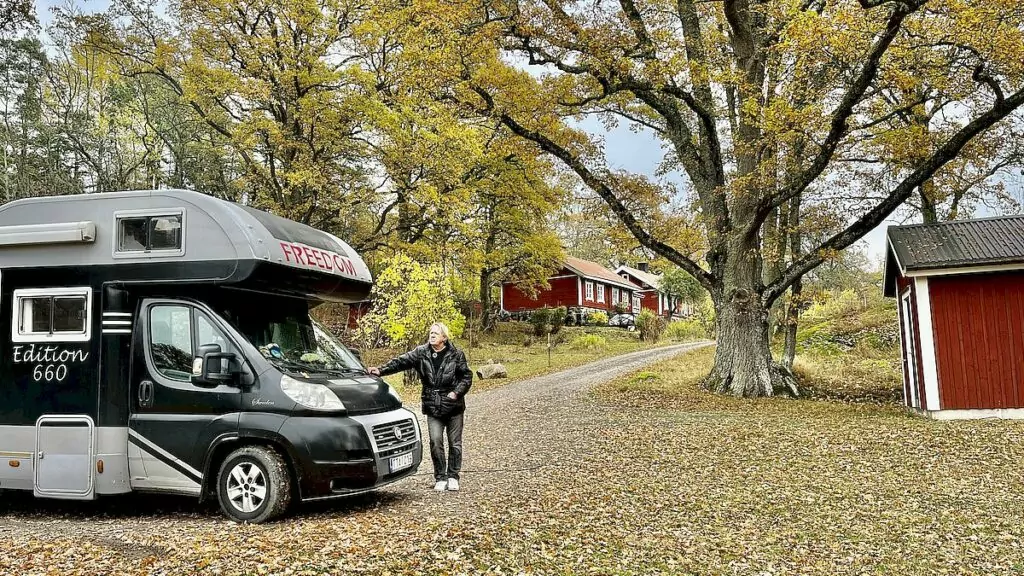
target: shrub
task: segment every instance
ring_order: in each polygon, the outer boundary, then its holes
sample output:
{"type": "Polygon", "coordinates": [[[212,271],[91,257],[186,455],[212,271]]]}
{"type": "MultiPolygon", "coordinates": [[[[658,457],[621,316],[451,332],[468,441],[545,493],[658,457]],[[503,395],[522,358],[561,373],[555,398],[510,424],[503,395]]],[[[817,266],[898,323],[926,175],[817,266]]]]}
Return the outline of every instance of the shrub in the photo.
{"type": "Polygon", "coordinates": [[[609,318],[606,312],[600,311],[588,313],[587,319],[587,323],[591,325],[595,325],[606,326],[608,322],[609,318]]]}
{"type": "Polygon", "coordinates": [[[549,311],[549,319],[548,321],[551,327],[551,334],[558,334],[565,323],[567,315],[567,310],[565,306],[560,306],[549,311]]]}
{"type": "Polygon", "coordinates": [[[644,309],[636,318],[635,325],[640,335],[640,340],[651,342],[655,342],[661,337],[662,333],[665,329],[665,320],[648,309],[644,309]]]}
{"type": "Polygon", "coordinates": [[[863,308],[862,300],[855,291],[851,289],[847,289],[837,294],[834,292],[824,292],[808,309],[805,313],[805,317],[809,319],[823,319],[834,318],[845,315],[863,308]]]}
{"type": "Polygon", "coordinates": [[[608,344],[606,339],[604,337],[594,334],[588,334],[576,338],[571,342],[570,347],[575,350],[594,350],[603,349],[608,344]]]}
{"type": "Polygon", "coordinates": [[[664,334],[667,338],[680,341],[692,341],[705,339],[708,337],[706,329],[698,319],[691,319],[672,322],[668,323],[664,334]]]}
{"type": "Polygon", "coordinates": [[[549,332],[553,335],[558,333],[564,325],[566,320],[567,310],[564,306],[554,308],[550,308],[546,307],[533,311],[530,317],[530,321],[533,335],[538,337],[546,335],[549,332]]]}
{"type": "Polygon", "coordinates": [[[532,332],[534,336],[543,336],[548,332],[550,319],[550,309],[545,307],[540,309],[534,310],[530,316],[529,321],[532,327],[532,332]]]}
{"type": "Polygon", "coordinates": [[[415,345],[426,341],[429,327],[435,321],[445,322],[449,327],[453,337],[461,336],[466,323],[465,317],[457,310],[451,288],[441,267],[436,265],[423,265],[402,254],[385,261],[384,270],[378,275],[371,293],[372,309],[358,321],[361,338],[367,348],[372,348],[384,343],[390,343],[393,347],[403,350],[412,349],[415,345]]]}

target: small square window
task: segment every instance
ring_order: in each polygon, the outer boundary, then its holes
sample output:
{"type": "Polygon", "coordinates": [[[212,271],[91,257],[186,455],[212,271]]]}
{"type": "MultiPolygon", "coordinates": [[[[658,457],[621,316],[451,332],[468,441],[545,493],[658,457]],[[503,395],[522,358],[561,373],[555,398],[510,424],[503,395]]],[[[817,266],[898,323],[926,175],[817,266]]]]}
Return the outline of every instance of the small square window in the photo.
{"type": "Polygon", "coordinates": [[[182,246],[182,218],[180,214],[170,215],[140,216],[122,217],[117,220],[118,235],[117,252],[181,251],[182,246]]]}
{"type": "MultiPolygon", "coordinates": [[[[88,301],[86,295],[46,295],[37,293],[32,295],[16,296],[18,320],[17,327],[17,336],[27,339],[74,336],[78,337],[87,335],[88,313],[88,301]]],[[[21,341],[20,337],[14,340],[21,341]]]]}

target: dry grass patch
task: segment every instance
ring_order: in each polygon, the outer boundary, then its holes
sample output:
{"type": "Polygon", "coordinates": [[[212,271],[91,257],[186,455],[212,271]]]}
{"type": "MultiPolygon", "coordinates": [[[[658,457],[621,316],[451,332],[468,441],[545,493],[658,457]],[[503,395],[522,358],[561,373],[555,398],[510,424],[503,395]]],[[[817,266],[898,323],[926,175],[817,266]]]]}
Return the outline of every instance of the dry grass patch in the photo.
{"type": "MultiPolygon", "coordinates": [[[[598,388],[595,393],[600,404],[616,407],[622,414],[596,449],[614,471],[616,459],[642,463],[643,477],[633,482],[627,506],[654,511],[669,502],[670,513],[636,528],[651,536],[647,547],[652,563],[685,574],[1024,574],[1024,471],[1024,423],[1012,421],[940,422],[912,416],[894,404],[862,402],[863,394],[854,390],[857,402],[773,399],[745,400],[712,395],[700,389],[697,382],[711,368],[713,349],[705,349],[665,362],[598,388]]],[[[803,367],[818,383],[842,382],[842,374],[823,375],[818,371],[853,370],[860,360],[826,362],[812,357],[803,367]]],[[[821,389],[825,396],[842,397],[844,393],[821,389]]]]}
{"type": "Polygon", "coordinates": [[[902,402],[902,383],[900,358],[891,351],[883,351],[864,345],[858,345],[851,351],[842,355],[831,356],[809,355],[799,356],[794,364],[794,371],[800,381],[803,394],[811,398],[845,402],[863,402],[884,405],[897,405],[902,402]]]}

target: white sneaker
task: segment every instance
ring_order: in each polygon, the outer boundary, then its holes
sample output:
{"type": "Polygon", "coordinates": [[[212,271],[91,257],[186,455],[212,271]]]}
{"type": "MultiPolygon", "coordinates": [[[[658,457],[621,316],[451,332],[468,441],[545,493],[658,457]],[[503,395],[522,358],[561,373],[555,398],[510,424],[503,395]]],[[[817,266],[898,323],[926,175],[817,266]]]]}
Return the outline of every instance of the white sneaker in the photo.
{"type": "Polygon", "coordinates": [[[448,479],[447,484],[447,489],[450,491],[459,491],[459,480],[451,478],[453,479],[448,479]]]}
{"type": "Polygon", "coordinates": [[[435,483],[434,490],[437,491],[445,491],[447,486],[445,481],[438,481],[435,483]]]}

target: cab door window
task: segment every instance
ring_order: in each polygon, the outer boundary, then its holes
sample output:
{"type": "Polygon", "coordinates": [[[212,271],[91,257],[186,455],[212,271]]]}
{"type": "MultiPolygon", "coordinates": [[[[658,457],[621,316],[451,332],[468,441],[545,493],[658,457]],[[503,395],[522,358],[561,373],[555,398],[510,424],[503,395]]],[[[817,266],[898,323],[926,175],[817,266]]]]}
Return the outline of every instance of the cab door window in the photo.
{"type": "Polygon", "coordinates": [[[150,310],[149,327],[150,349],[155,368],[163,376],[173,380],[187,382],[191,379],[193,355],[193,339],[191,307],[182,305],[155,305],[150,310]]]}

